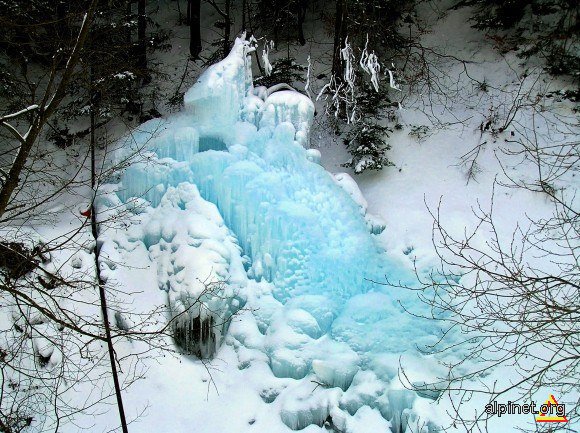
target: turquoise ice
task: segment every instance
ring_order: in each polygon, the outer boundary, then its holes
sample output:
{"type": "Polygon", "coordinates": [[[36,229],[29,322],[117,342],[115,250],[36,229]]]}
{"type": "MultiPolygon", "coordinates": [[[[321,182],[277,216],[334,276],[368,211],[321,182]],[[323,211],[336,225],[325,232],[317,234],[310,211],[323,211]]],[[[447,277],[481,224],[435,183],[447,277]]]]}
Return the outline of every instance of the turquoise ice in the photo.
{"type": "MultiPolygon", "coordinates": [[[[239,38],[229,56],[223,61],[209,68],[185,95],[183,111],[168,118],[145,123],[124,140],[115,156],[117,164],[132,160],[117,180],[116,194],[125,205],[136,200],[156,208],[167,202],[169,194],[176,208],[185,212],[196,207],[178,198],[186,188],[193,204],[198,190],[203,200],[214,204],[239,246],[247,277],[272,284],[272,296],[254,297],[255,320],[265,339],[263,346],[274,376],[300,379],[312,373],[329,386],[348,390],[357,375],[365,372],[388,382],[396,375],[398,354],[415,351],[417,346],[433,343],[441,332],[436,325],[409,315],[404,308],[424,309],[413,293],[380,283],[410,279],[409,273],[390,261],[376,242],[375,234],[382,230],[335,177],[319,165],[319,152],[308,149],[308,136],[315,109],[309,98],[297,92],[286,90],[269,95],[266,89],[253,88],[249,52],[253,47],[239,38]]],[[[393,432],[401,428],[400,412],[393,400],[389,405],[379,399],[373,404],[392,424],[393,432]]],[[[304,418],[293,412],[282,417],[290,428],[304,426],[304,418]]],[[[397,400],[402,408],[409,406],[412,399],[405,392],[397,400]]],[[[316,424],[329,413],[323,411],[312,416],[316,424]]],[[[224,261],[230,261],[232,247],[221,255],[224,261]]],[[[170,280],[159,287],[171,292],[170,280]]],[[[152,242],[143,239],[150,251],[152,242]]]]}

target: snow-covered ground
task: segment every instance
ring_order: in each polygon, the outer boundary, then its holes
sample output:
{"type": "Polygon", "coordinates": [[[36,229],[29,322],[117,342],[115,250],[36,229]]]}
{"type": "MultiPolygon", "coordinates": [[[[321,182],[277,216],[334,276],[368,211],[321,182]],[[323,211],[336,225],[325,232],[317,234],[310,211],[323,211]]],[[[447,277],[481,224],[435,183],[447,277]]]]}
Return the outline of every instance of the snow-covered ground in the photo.
{"type": "MultiPolygon", "coordinates": [[[[472,211],[476,206],[489,207],[495,184],[494,209],[498,232],[508,240],[518,222],[550,215],[551,205],[543,194],[497,186],[505,168],[519,179],[533,178],[532,167],[515,157],[496,158],[503,147],[509,149],[510,128],[495,137],[478,129],[494,111],[504,110],[503,95],[519,86],[517,58],[501,57],[466,23],[466,11],[454,11],[425,36],[423,43],[446,48],[454,57],[469,58],[469,75],[489,84],[491,90],[483,92],[462,74],[464,65],[450,58],[436,58],[448,75],[440,79],[456,81],[459,97],[433,104],[431,116],[422,112],[419,97],[404,104],[398,112],[403,129],[392,134],[390,157],[396,166],[356,177],[339,165],[347,159],[344,148],[333,143],[317,123],[310,131],[315,106],[307,97],[290,91],[278,92],[264,100],[259,88],[252,91],[246,43],[238,41],[228,59],[208,70],[186,94],[184,110],[140,126],[113,157],[121,159],[128,155],[139,160],[102,189],[98,202],[100,229],[101,275],[115,294],[112,304],[130,301],[115,326],[138,327],[144,312],[156,311],[145,332],[174,317],[177,327],[187,327],[195,317],[214,321],[214,333],[202,339],[199,327],[185,337],[187,349],[205,354],[218,347],[215,358],[205,361],[178,353],[170,337],[161,337],[165,349],[150,349],[143,343],[126,339],[116,341],[122,372],[135,375],[134,357],[124,355],[145,351],[138,368],[143,377],[123,392],[131,431],[220,433],[265,432],[432,432],[447,422],[448,398],[437,401],[406,389],[398,371],[402,366],[412,382],[425,382],[446,374],[437,357],[420,351],[443,333],[442,325],[411,316],[405,308],[417,314],[429,314],[413,292],[374,282],[404,281],[412,285],[414,264],[423,272],[439,264],[432,243],[432,211],[441,203],[442,222],[449,231],[460,235],[478,222],[472,211]],[[480,170],[469,180],[461,157],[485,141],[476,159],[480,170]],[[435,112],[438,121],[450,123],[442,129],[433,124],[435,112]],[[310,150],[302,148],[311,133],[310,150]],[[189,340],[194,333],[202,342],[189,340]]],[[[76,423],[61,426],[62,431],[106,431],[118,425],[116,409],[111,405],[106,415],[77,417],[76,423]]],[[[509,416],[490,420],[489,431],[507,433],[529,424],[532,418],[509,416]]],[[[76,253],[70,267],[90,269],[89,248],[76,253]]],[[[498,369],[489,374],[503,384],[510,380],[510,371],[498,369]]],[[[468,405],[481,412],[485,401],[475,398],[468,405]]],[[[539,71],[535,71],[547,86],[559,86],[539,71]]],[[[565,186],[577,189],[577,180],[569,177],[565,186]]],[[[524,112],[517,121],[529,122],[524,112]]],[[[176,47],[171,55],[186,51],[176,47]]],[[[311,37],[318,31],[312,22],[311,37]]],[[[569,110],[564,101],[558,110],[569,110]]]]}

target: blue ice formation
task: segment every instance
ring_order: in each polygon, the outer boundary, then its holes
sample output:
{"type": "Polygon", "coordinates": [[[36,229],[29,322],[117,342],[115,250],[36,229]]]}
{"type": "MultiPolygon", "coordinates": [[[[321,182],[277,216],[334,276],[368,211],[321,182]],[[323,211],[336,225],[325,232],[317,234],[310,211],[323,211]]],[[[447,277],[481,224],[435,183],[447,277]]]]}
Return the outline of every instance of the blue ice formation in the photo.
{"type": "MultiPolygon", "coordinates": [[[[168,118],[148,121],[126,138],[116,156],[116,164],[128,163],[116,187],[116,194],[122,203],[144,202],[154,209],[166,207],[169,199],[176,213],[198,212],[201,207],[196,193],[217,207],[216,228],[224,224],[235,236],[248,277],[272,283],[272,296],[256,296],[254,316],[262,337],[254,338],[238,330],[234,338],[247,344],[251,337],[258,342],[252,344],[268,355],[270,367],[275,376],[300,379],[311,373],[328,386],[347,390],[359,372],[370,369],[386,381],[392,379],[396,365],[382,366],[380,354],[397,354],[434,341],[437,333],[428,322],[414,319],[405,312],[404,304],[414,299],[402,290],[373,282],[404,279],[406,275],[389,262],[384,252],[378,247],[372,234],[382,231],[381,223],[365,218],[366,206],[361,204],[345,176],[334,177],[319,165],[320,152],[307,148],[314,107],[309,98],[297,92],[285,90],[270,94],[253,87],[249,53],[252,48],[248,42],[238,39],[228,57],[207,70],[184,96],[184,111],[168,118]],[[190,199],[179,199],[185,191],[190,199]]],[[[188,251],[171,245],[172,235],[162,238],[163,227],[158,227],[159,235],[146,245],[159,261],[161,248],[176,257],[188,251]]],[[[177,311],[184,311],[183,280],[163,276],[159,287],[168,291],[170,304],[183,303],[177,311]]],[[[223,275],[229,278],[236,266],[230,259],[233,250],[231,246],[219,256],[224,265],[223,275]]],[[[302,424],[291,411],[282,416],[288,426],[299,429],[302,424]]],[[[180,336],[202,332],[203,325],[196,321],[180,336]]],[[[217,305],[211,311],[222,311],[221,318],[233,311],[231,305],[217,305]]],[[[313,416],[317,423],[329,414],[325,410],[313,416]]],[[[392,418],[392,407],[383,406],[381,413],[392,418]]],[[[193,300],[199,293],[193,287],[185,287],[193,300]]],[[[167,225],[176,224],[173,218],[162,216],[167,225]]]]}
{"type": "Polygon", "coordinates": [[[361,215],[359,206],[316,161],[316,156],[304,148],[314,112],[313,104],[306,96],[294,91],[279,91],[263,100],[253,94],[249,61],[245,53],[249,47],[247,43],[238,41],[228,58],[209,69],[185,95],[185,112],[166,120],[153,120],[141,126],[139,132],[133,134],[123,148],[130,153],[138,149],[141,154],[151,154],[145,161],[133,164],[124,173],[119,195],[124,202],[133,197],[143,197],[156,207],[168,187],[184,182],[195,183],[204,198],[217,206],[227,226],[235,233],[244,252],[251,260],[249,275],[258,280],[263,278],[274,283],[277,291],[276,298],[282,301],[300,295],[311,294],[326,295],[345,300],[355,295],[369,291],[374,285],[368,280],[383,281],[386,273],[397,279],[370,235],[367,222],[361,215]]]}

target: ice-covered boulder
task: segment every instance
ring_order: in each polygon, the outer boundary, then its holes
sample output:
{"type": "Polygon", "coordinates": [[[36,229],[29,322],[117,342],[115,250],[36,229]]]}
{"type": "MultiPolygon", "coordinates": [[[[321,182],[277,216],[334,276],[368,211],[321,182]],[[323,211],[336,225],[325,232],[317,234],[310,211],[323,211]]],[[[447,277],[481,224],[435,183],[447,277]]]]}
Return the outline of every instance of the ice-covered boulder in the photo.
{"type": "Polygon", "coordinates": [[[259,124],[260,128],[268,126],[274,128],[278,125],[284,122],[289,122],[294,126],[295,132],[295,140],[303,146],[307,146],[310,127],[314,113],[314,105],[308,97],[295,91],[283,90],[274,93],[267,97],[263,108],[259,124]]]}
{"type": "MultiPolygon", "coordinates": [[[[129,239],[143,244],[156,268],[158,288],[167,293],[171,327],[177,345],[185,352],[204,358],[212,357],[221,344],[232,317],[245,303],[246,295],[245,288],[247,280],[239,246],[224,222],[215,205],[204,200],[200,195],[195,185],[188,183],[181,183],[176,186],[168,186],[156,207],[145,206],[143,211],[138,214],[139,224],[132,224],[128,230],[129,239]]],[[[103,249],[107,259],[112,257],[107,243],[103,249]]]]}
{"type": "Polygon", "coordinates": [[[334,178],[335,182],[346,192],[350,195],[354,202],[360,207],[360,211],[365,217],[369,231],[373,234],[379,234],[383,232],[386,227],[386,224],[384,220],[378,216],[371,214],[367,212],[368,204],[354,179],[347,173],[335,173],[334,178]]]}

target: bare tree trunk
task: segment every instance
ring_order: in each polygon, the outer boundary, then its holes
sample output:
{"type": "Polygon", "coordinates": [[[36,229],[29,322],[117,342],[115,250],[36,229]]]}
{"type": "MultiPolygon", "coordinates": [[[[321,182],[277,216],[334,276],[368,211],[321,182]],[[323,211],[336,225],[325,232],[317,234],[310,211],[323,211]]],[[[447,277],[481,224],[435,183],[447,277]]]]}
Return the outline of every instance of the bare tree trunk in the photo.
{"type": "Polygon", "coordinates": [[[96,275],[99,289],[99,293],[102,316],[109,356],[118,410],[123,433],[128,433],[128,427],[125,414],[117,368],[114,349],[111,334],[110,323],[108,317],[108,312],[105,288],[105,284],[100,275],[99,256],[99,250],[97,242],[98,233],[97,229],[96,212],[94,204],[94,199],[96,196],[97,185],[96,164],[96,118],[95,114],[98,97],[93,90],[94,83],[93,76],[93,66],[91,65],[89,74],[90,76],[91,99],[90,120],[91,124],[90,141],[91,163],[91,186],[93,189],[93,200],[91,206],[91,229],[95,244],[94,254],[96,275]]]}
{"type": "Polygon", "coordinates": [[[333,61],[332,66],[332,75],[339,78],[342,74],[342,65],[340,53],[346,38],[346,0],[336,0],[335,28],[334,35],[333,61]]]}
{"type": "Polygon", "coordinates": [[[188,0],[188,8],[190,12],[190,44],[189,48],[190,54],[194,59],[198,59],[200,54],[202,50],[201,40],[200,25],[200,12],[201,0],[188,0]]]}
{"type": "Polygon", "coordinates": [[[184,22],[182,13],[180,4],[180,0],[177,0],[177,5],[178,13],[179,19],[178,17],[178,22],[180,25],[184,22]]]}
{"type": "Polygon", "coordinates": [[[273,19],[274,23],[273,30],[273,37],[274,47],[278,50],[279,36],[278,22],[279,18],[280,10],[278,3],[279,2],[275,2],[274,12],[273,19]]]}
{"type": "MultiPolygon", "coordinates": [[[[246,5],[247,11],[247,24],[249,32],[252,33],[254,28],[252,24],[252,16],[251,3],[246,5]]],[[[260,61],[260,58],[257,50],[254,50],[255,60],[261,75],[264,75],[264,71],[260,61]]]]}
{"type": "Polygon", "coordinates": [[[231,27],[230,6],[231,0],[225,0],[225,18],[224,16],[225,24],[224,30],[223,51],[223,58],[226,58],[229,53],[230,49],[230,35],[231,27]]]}
{"type": "MultiPolygon", "coordinates": [[[[125,35],[127,50],[129,53],[128,57],[131,57],[130,50],[131,52],[130,48],[132,43],[131,27],[127,25],[125,35]]],[[[132,0],[126,0],[126,10],[125,12],[126,18],[125,18],[127,23],[129,22],[132,14],[132,0]]]]}
{"type": "Polygon", "coordinates": [[[242,3],[242,32],[245,32],[246,30],[246,10],[247,4],[246,6],[247,0],[243,0],[242,3]]]}
{"type": "Polygon", "coordinates": [[[146,27],[147,23],[146,18],[146,12],[145,8],[146,4],[146,0],[138,0],[138,28],[137,65],[141,73],[145,75],[147,68],[147,55],[146,32],[146,27]]]}
{"type": "MultiPolygon", "coordinates": [[[[108,310],[104,283],[100,275],[98,250],[95,246],[95,258],[97,277],[103,322],[105,329],[106,340],[107,344],[114,385],[121,425],[123,433],[128,433],[128,427],[125,415],[119,379],[117,369],[114,350],[111,333],[110,324],[108,317],[108,310]]],[[[96,219],[94,205],[91,214],[91,222],[93,237],[97,237],[96,219]]],[[[94,146],[91,151],[94,152],[94,146]]]]}
{"type": "Polygon", "coordinates": [[[69,40],[71,35],[69,26],[67,22],[67,16],[69,8],[68,7],[69,5],[63,2],[57,2],[56,7],[57,23],[56,28],[57,26],[57,33],[58,37],[62,40],[69,40]]]}
{"type": "Polygon", "coordinates": [[[306,43],[303,26],[305,18],[307,7],[307,0],[300,0],[298,6],[297,16],[298,38],[300,45],[304,46],[306,43]]]}

